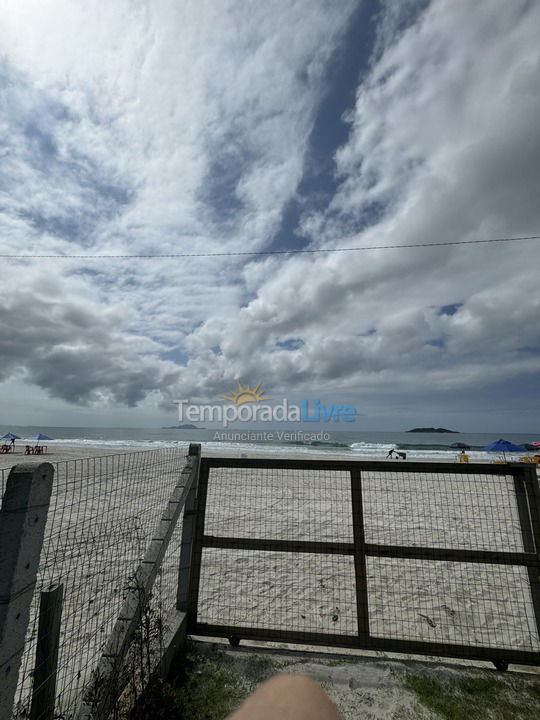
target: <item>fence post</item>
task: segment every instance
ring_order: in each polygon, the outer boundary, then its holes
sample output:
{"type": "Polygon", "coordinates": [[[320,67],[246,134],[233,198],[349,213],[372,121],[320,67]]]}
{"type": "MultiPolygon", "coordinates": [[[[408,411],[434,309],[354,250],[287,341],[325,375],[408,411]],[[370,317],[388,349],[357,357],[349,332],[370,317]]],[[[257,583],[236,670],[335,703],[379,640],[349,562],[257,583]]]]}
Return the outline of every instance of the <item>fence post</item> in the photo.
{"type": "Polygon", "coordinates": [[[34,590],[53,482],[54,470],[50,463],[36,464],[20,464],[12,468],[9,475],[0,512],[0,720],[7,720],[11,715],[30,612],[30,607],[34,590]]]}
{"type": "Polygon", "coordinates": [[[35,667],[33,681],[33,687],[30,720],[53,720],[56,691],[56,679],[63,595],[63,585],[52,585],[48,591],[41,592],[35,667]]]}
{"type": "MultiPolygon", "coordinates": [[[[189,492],[184,510],[180,559],[179,567],[177,597],[177,601],[176,605],[177,609],[183,612],[187,612],[188,607],[189,587],[189,577],[190,573],[192,544],[194,536],[197,507],[198,479],[198,471],[195,480],[189,492]]],[[[201,453],[201,444],[190,444],[188,455],[194,458],[194,462],[199,462],[201,453]]]]}
{"type": "MultiPolygon", "coordinates": [[[[521,495],[516,492],[523,542],[525,551],[536,553],[537,563],[536,567],[529,566],[527,569],[529,578],[531,594],[537,629],[537,637],[540,638],[540,489],[536,467],[522,467],[522,476],[527,493],[526,499],[524,491],[521,495]],[[529,503],[527,508],[527,498],[529,503]]],[[[518,488],[518,483],[516,479],[516,491],[518,488]]]]}

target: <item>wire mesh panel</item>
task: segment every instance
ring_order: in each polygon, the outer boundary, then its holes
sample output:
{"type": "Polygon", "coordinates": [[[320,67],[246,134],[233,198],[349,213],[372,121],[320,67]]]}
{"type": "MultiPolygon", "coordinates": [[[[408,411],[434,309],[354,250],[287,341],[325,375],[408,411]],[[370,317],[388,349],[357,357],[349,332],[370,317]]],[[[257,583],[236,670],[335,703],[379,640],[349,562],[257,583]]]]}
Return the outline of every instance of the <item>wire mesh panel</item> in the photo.
{"type": "Polygon", "coordinates": [[[212,467],[208,479],[205,531],[206,535],[297,541],[353,541],[352,518],[350,512],[350,474],[346,471],[338,471],[298,468],[258,468],[242,467],[236,468],[212,467]]]}
{"type": "MultiPolygon", "coordinates": [[[[177,481],[186,459],[182,451],[173,448],[68,461],[55,464],[54,484],[21,668],[16,698],[15,717],[26,717],[29,711],[36,646],[40,592],[55,584],[63,584],[63,603],[57,681],[56,713],[69,717],[84,693],[85,685],[116,620],[140,559],[143,555],[172,489],[177,481]]],[[[177,560],[171,553],[178,552],[178,533],[162,569],[157,591],[159,602],[175,605],[177,560]]]]}
{"type": "Polygon", "coordinates": [[[514,479],[511,475],[469,474],[421,472],[384,472],[362,471],[362,488],[366,542],[397,545],[488,550],[524,551],[515,491],[514,479]]]}
{"type": "Polygon", "coordinates": [[[290,628],[305,633],[325,633],[350,635],[357,632],[354,562],[352,557],[311,553],[234,550],[208,548],[203,551],[198,617],[200,622],[219,625],[279,630],[285,639],[290,628]]]}
{"type": "Polygon", "coordinates": [[[431,463],[386,464],[235,459],[203,459],[197,527],[190,589],[191,633],[391,650],[498,660],[502,657],[540,665],[540,553],[539,491],[536,476],[516,465],[492,468],[473,464],[465,468],[431,463]]]}
{"type": "Polygon", "coordinates": [[[370,633],[374,637],[435,643],[439,645],[451,644],[536,652],[540,651],[540,645],[526,567],[445,561],[367,557],[370,633]]]}

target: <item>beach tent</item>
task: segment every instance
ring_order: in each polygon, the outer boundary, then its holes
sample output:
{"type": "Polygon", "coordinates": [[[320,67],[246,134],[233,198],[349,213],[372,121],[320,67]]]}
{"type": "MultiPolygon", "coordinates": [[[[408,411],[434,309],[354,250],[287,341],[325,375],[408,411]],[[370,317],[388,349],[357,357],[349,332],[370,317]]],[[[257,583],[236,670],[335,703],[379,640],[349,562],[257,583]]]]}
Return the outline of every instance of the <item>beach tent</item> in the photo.
{"type": "Polygon", "coordinates": [[[27,441],[34,442],[47,441],[52,440],[52,438],[44,434],[40,433],[36,434],[36,435],[26,438],[27,441]]]}
{"type": "Polygon", "coordinates": [[[498,440],[483,448],[483,450],[502,453],[505,461],[506,461],[506,453],[517,452],[524,452],[524,447],[516,445],[502,438],[498,440]]]}

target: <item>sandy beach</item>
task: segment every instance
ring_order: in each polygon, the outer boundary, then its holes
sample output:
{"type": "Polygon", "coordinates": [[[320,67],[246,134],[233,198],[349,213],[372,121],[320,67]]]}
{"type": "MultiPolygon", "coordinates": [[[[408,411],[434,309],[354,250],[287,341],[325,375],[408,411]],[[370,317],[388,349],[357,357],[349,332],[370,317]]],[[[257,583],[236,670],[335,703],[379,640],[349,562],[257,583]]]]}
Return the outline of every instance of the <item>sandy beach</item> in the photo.
{"type": "MultiPolygon", "coordinates": [[[[14,463],[58,463],[37,588],[63,581],[65,588],[59,675],[60,709],[68,710],[79,696],[119,612],[129,579],[143,553],[184,463],[186,446],[133,453],[133,447],[88,447],[51,445],[46,455],[26,456],[22,447],[2,458],[3,477],[14,463]]],[[[369,623],[372,636],[469,644],[540,651],[525,568],[511,566],[368,558],[369,623]]],[[[350,635],[357,631],[354,566],[351,556],[208,549],[203,552],[198,621],[277,629],[284,631],[283,641],[272,645],[285,648],[287,629],[350,635]]],[[[387,469],[367,473],[364,480],[364,510],[367,542],[523,551],[511,477],[486,474],[474,480],[454,474],[451,462],[445,474],[401,473],[398,486],[389,460],[387,469]]],[[[344,471],[232,469],[217,468],[210,475],[205,533],[220,537],[233,536],[287,540],[352,541],[350,475],[344,471]]],[[[179,523],[157,583],[157,596],[165,608],[174,606],[181,527],[179,523]]],[[[19,692],[22,709],[27,701],[36,630],[37,607],[34,603],[19,692]]],[[[229,457],[245,454],[229,450],[229,457]]]]}

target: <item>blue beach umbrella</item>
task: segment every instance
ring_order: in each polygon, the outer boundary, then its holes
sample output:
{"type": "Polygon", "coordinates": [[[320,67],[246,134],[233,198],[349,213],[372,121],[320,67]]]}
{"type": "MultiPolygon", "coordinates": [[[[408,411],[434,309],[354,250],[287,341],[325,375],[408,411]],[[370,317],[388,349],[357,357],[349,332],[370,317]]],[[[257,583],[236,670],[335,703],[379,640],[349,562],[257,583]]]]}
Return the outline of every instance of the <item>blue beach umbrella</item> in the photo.
{"type": "Polygon", "coordinates": [[[15,448],[15,444],[14,441],[21,438],[17,435],[11,432],[8,432],[3,435],[2,435],[0,439],[11,440],[13,441],[13,448],[15,448]]]}
{"type": "Polygon", "coordinates": [[[524,452],[525,448],[521,446],[516,445],[502,438],[484,447],[483,450],[489,451],[498,452],[502,453],[505,461],[506,461],[506,453],[517,452],[524,452]]]}
{"type": "Polygon", "coordinates": [[[32,442],[47,441],[52,440],[52,438],[44,434],[40,433],[39,433],[34,436],[32,436],[25,439],[32,442]]]}

